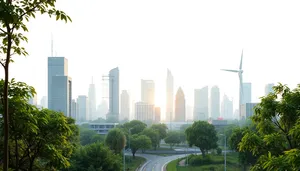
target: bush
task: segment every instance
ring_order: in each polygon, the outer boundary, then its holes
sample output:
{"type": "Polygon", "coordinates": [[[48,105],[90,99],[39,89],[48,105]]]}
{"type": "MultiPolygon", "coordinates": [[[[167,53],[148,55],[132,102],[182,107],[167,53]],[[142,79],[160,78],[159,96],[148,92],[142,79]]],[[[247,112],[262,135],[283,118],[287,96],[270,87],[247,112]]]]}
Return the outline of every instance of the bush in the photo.
{"type": "Polygon", "coordinates": [[[222,150],[219,146],[216,150],[217,150],[217,154],[220,155],[222,154],[222,150]]]}
{"type": "Polygon", "coordinates": [[[202,155],[192,155],[194,156],[190,155],[193,157],[189,157],[189,164],[193,165],[194,166],[201,165],[210,164],[212,162],[211,157],[210,155],[206,155],[203,159],[202,155]]]}

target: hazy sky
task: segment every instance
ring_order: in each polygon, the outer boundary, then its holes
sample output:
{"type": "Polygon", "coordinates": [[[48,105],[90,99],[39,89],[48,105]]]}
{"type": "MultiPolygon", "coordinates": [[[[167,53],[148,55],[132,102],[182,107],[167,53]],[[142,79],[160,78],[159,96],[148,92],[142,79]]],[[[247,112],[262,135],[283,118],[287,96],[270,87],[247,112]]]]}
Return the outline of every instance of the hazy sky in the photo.
{"type": "Polygon", "coordinates": [[[237,74],[222,72],[220,68],[237,69],[239,65],[241,52],[244,48],[244,82],[252,82],[252,101],[257,101],[264,93],[264,85],[271,82],[280,82],[288,84],[294,87],[299,82],[300,32],[300,1],[253,0],[249,1],[212,0],[208,1],[194,0],[179,1],[175,0],[154,0],[148,1],[134,0],[101,0],[59,0],[58,7],[68,13],[73,18],[73,23],[56,22],[46,16],[38,17],[29,23],[29,42],[26,46],[30,54],[27,58],[21,57],[15,58],[15,62],[11,67],[11,78],[15,77],[18,81],[24,81],[36,88],[39,99],[47,93],[47,58],[51,53],[51,32],[54,36],[54,48],[57,55],[66,57],[69,61],[69,74],[73,80],[73,97],[88,93],[88,86],[93,75],[96,84],[98,104],[100,102],[103,92],[103,86],[102,75],[106,75],[110,69],[118,66],[120,70],[120,83],[121,89],[128,89],[131,93],[131,100],[140,100],[140,79],[153,79],[156,84],[156,103],[161,106],[165,104],[165,81],[168,67],[172,72],[174,77],[176,92],[180,85],[186,95],[187,103],[193,106],[193,96],[194,88],[200,88],[207,85],[220,85],[222,99],[224,92],[234,99],[236,109],[238,104],[238,78],[237,74]]]}

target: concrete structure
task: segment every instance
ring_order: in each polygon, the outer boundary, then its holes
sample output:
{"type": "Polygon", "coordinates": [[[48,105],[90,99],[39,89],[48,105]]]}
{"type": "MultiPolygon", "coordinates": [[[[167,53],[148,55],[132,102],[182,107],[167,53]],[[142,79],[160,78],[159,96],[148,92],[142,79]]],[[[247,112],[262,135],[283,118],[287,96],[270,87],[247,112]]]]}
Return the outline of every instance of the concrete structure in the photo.
{"type": "Polygon", "coordinates": [[[89,110],[88,103],[88,97],[84,95],[80,95],[79,97],[78,95],[77,102],[78,110],[77,115],[78,113],[77,121],[80,122],[85,122],[89,120],[89,116],[88,111],[89,110]]]}
{"type": "Polygon", "coordinates": [[[164,122],[168,128],[168,130],[177,131],[179,131],[182,127],[184,125],[191,125],[195,122],[164,122]]]}
{"type": "Polygon", "coordinates": [[[78,120],[78,105],[75,99],[72,100],[71,110],[71,114],[70,114],[73,119],[78,120]]]}
{"type": "Polygon", "coordinates": [[[243,83],[243,94],[244,92],[243,96],[243,100],[242,104],[251,103],[252,101],[252,87],[251,83],[243,83]]]}
{"type": "Polygon", "coordinates": [[[270,83],[266,85],[265,88],[265,96],[266,96],[270,93],[274,93],[273,86],[275,85],[272,83],[270,83]]]}
{"type": "Polygon", "coordinates": [[[177,92],[176,94],[175,103],[175,116],[174,121],[177,122],[182,122],[186,121],[186,105],[184,93],[181,87],[180,87],[177,92]]]}
{"type": "Polygon", "coordinates": [[[224,94],[223,99],[221,106],[221,115],[223,118],[224,119],[233,119],[233,101],[229,99],[227,95],[225,95],[224,94]]]}
{"type": "Polygon", "coordinates": [[[165,121],[169,122],[173,120],[173,119],[174,111],[173,113],[174,105],[173,107],[174,99],[174,79],[172,74],[170,70],[168,68],[167,72],[166,85],[166,110],[165,121]]]}
{"type": "Polygon", "coordinates": [[[72,81],[70,77],[66,76],[53,76],[51,82],[51,102],[50,107],[49,109],[62,112],[65,114],[63,115],[70,117],[71,112],[72,94],[72,88],[71,90],[72,85],[72,81]]]}
{"type": "Polygon", "coordinates": [[[220,91],[218,87],[217,86],[213,86],[211,89],[210,100],[210,117],[214,120],[218,119],[220,115],[220,91]]]}
{"type": "Polygon", "coordinates": [[[109,112],[107,116],[107,119],[111,120],[109,121],[118,122],[119,120],[119,71],[118,67],[113,69],[109,71],[109,112]]]}
{"type": "Polygon", "coordinates": [[[136,102],[135,105],[135,119],[138,120],[142,121],[143,122],[147,122],[152,121],[153,123],[154,117],[154,113],[155,111],[154,106],[153,104],[149,104],[145,102],[136,102]]]}
{"type": "Polygon", "coordinates": [[[141,80],[141,101],[144,102],[145,102],[151,105],[151,104],[154,105],[155,103],[155,85],[153,80],[141,80]]]}
{"type": "MultiPolygon", "coordinates": [[[[52,81],[53,77],[58,76],[68,76],[68,61],[66,58],[62,57],[48,57],[48,108],[54,110],[54,108],[59,108],[52,104],[53,101],[52,96],[53,92],[52,94],[53,89],[55,92],[56,88],[61,88],[59,87],[52,87],[52,81]]],[[[71,100],[68,102],[71,103],[71,100]]]]}
{"type": "Polygon", "coordinates": [[[122,90],[121,97],[121,103],[120,120],[127,120],[131,119],[129,118],[130,110],[130,104],[129,95],[127,91],[126,90],[122,90]]]}
{"type": "Polygon", "coordinates": [[[40,102],[40,104],[42,107],[43,108],[48,108],[48,104],[47,100],[48,100],[46,96],[43,96],[40,102]]]}
{"type": "Polygon", "coordinates": [[[96,115],[96,90],[94,82],[93,84],[93,80],[92,78],[92,82],[89,86],[88,96],[89,102],[89,120],[94,120],[98,118],[96,115]]]}
{"type": "Polygon", "coordinates": [[[94,131],[98,133],[96,134],[104,135],[108,134],[109,130],[113,129],[114,128],[119,124],[117,123],[89,123],[89,129],[94,131]]]}
{"type": "Polygon", "coordinates": [[[200,89],[195,89],[194,92],[194,106],[193,115],[194,121],[200,120],[205,121],[209,120],[208,119],[209,112],[208,111],[208,86],[207,86],[200,89]]]}
{"type": "Polygon", "coordinates": [[[254,107],[260,103],[245,103],[247,104],[243,104],[241,107],[242,112],[241,110],[241,115],[240,117],[242,120],[247,119],[253,115],[254,113],[254,107]]]}
{"type": "Polygon", "coordinates": [[[156,123],[160,123],[161,119],[161,108],[159,107],[155,107],[155,117],[154,122],[156,123]]]}
{"type": "Polygon", "coordinates": [[[215,126],[216,129],[218,129],[226,127],[228,123],[227,124],[227,120],[210,120],[207,122],[215,126]]]}

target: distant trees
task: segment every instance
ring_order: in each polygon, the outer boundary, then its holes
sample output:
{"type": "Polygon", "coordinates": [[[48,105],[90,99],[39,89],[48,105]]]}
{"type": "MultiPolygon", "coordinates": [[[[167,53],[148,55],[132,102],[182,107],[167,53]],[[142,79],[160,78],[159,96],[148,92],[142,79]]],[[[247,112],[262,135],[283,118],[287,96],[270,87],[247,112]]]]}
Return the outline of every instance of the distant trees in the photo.
{"type": "Polygon", "coordinates": [[[164,140],[166,144],[169,144],[171,149],[172,149],[174,145],[181,143],[180,132],[176,131],[169,131],[167,134],[166,138],[164,140]]]}
{"type": "Polygon", "coordinates": [[[155,149],[157,148],[160,142],[159,133],[158,131],[150,128],[148,128],[144,129],[141,133],[141,135],[145,135],[149,137],[151,140],[152,147],[155,149]]]}
{"type": "Polygon", "coordinates": [[[137,150],[141,149],[143,150],[151,148],[151,139],[148,137],[144,135],[140,135],[134,134],[136,135],[131,136],[130,142],[130,146],[133,157],[135,157],[135,152],[136,154],[137,150]]]}
{"type": "Polygon", "coordinates": [[[95,132],[96,131],[90,130],[88,129],[83,127],[79,127],[80,143],[80,144],[84,146],[85,145],[91,144],[97,142],[104,142],[105,138],[105,136],[104,135],[100,135],[95,132]]]}
{"type": "Polygon", "coordinates": [[[118,128],[113,128],[115,129],[111,129],[108,133],[105,140],[105,144],[116,154],[122,153],[121,152],[124,147],[125,147],[126,143],[126,138],[124,133],[118,128]]]}
{"type": "Polygon", "coordinates": [[[218,140],[216,131],[214,126],[204,121],[195,121],[192,126],[187,128],[186,131],[185,130],[187,140],[190,146],[194,146],[193,145],[199,148],[201,152],[203,157],[205,157],[206,151],[211,149],[215,149],[218,147],[217,142],[218,140]]]}
{"type": "MultiPolygon", "coordinates": [[[[158,131],[159,135],[159,141],[160,141],[166,137],[167,135],[167,129],[168,129],[166,125],[161,123],[159,124],[154,124],[150,127],[153,129],[158,131]]],[[[158,145],[159,147],[159,144],[158,145]]]]}

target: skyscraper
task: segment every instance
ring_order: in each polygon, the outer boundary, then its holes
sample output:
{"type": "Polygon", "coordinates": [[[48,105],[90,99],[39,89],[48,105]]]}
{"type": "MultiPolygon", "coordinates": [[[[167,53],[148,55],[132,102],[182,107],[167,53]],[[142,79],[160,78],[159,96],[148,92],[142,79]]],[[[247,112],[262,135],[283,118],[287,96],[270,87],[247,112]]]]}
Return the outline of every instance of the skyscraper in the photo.
{"type": "Polygon", "coordinates": [[[135,105],[135,118],[136,120],[140,120],[140,121],[148,123],[149,122],[153,122],[154,118],[154,115],[155,109],[153,104],[149,104],[145,102],[136,102],[135,105]]]}
{"type": "Polygon", "coordinates": [[[266,96],[270,93],[274,93],[273,86],[275,85],[272,83],[270,83],[266,85],[265,88],[265,96],[266,96]]]}
{"type": "Polygon", "coordinates": [[[210,100],[210,117],[214,120],[218,119],[218,118],[220,115],[220,91],[218,87],[217,86],[213,86],[211,89],[210,100]]]}
{"type": "Polygon", "coordinates": [[[232,119],[233,117],[233,101],[229,99],[227,95],[225,95],[224,94],[223,99],[221,106],[221,114],[224,119],[232,119]]]}
{"type": "Polygon", "coordinates": [[[252,88],[251,83],[243,83],[243,103],[241,104],[251,103],[252,99],[252,90],[251,90],[252,88]]]}
{"type": "Polygon", "coordinates": [[[121,113],[120,111],[121,115],[121,120],[129,120],[130,106],[129,95],[127,91],[125,90],[123,90],[121,94],[121,113]]]}
{"type": "Polygon", "coordinates": [[[75,99],[73,99],[72,102],[71,109],[72,107],[71,112],[71,114],[70,114],[73,119],[78,120],[78,105],[75,99]]]}
{"type": "Polygon", "coordinates": [[[155,102],[155,85],[153,80],[141,80],[141,101],[144,102],[148,103],[149,104],[153,104],[154,106],[155,102]]]}
{"type": "Polygon", "coordinates": [[[118,122],[119,120],[119,71],[118,67],[111,70],[110,69],[109,76],[109,112],[107,116],[107,119],[112,122],[118,122]]]}
{"type": "Polygon", "coordinates": [[[43,96],[40,102],[40,105],[44,108],[48,108],[48,106],[47,97],[45,96],[43,96]]]}
{"type": "Polygon", "coordinates": [[[97,119],[96,112],[96,94],[95,83],[94,85],[93,80],[92,78],[92,82],[89,86],[88,96],[89,102],[89,118],[90,120],[94,120],[97,119]]]}
{"type": "Polygon", "coordinates": [[[174,79],[172,74],[170,70],[168,68],[167,72],[166,85],[166,116],[165,114],[166,118],[165,117],[166,122],[169,122],[173,120],[173,116],[171,116],[171,114],[174,115],[173,111],[174,95],[173,96],[174,90],[173,91],[174,87],[174,79]]]}
{"type": "Polygon", "coordinates": [[[186,109],[185,98],[184,93],[181,87],[180,87],[177,92],[176,94],[175,105],[175,117],[174,121],[177,122],[184,122],[186,119],[186,109]]]}
{"type": "Polygon", "coordinates": [[[78,107],[77,105],[78,108],[77,109],[78,118],[77,116],[79,122],[85,122],[89,120],[88,115],[88,97],[84,95],[80,95],[79,97],[78,95],[77,102],[78,107]]]}
{"type": "Polygon", "coordinates": [[[200,120],[207,121],[208,119],[208,113],[209,115],[208,108],[208,86],[207,86],[200,89],[195,89],[194,94],[194,121],[200,120]]]}

